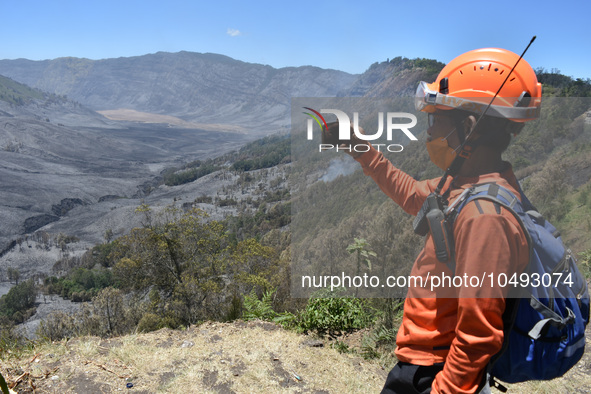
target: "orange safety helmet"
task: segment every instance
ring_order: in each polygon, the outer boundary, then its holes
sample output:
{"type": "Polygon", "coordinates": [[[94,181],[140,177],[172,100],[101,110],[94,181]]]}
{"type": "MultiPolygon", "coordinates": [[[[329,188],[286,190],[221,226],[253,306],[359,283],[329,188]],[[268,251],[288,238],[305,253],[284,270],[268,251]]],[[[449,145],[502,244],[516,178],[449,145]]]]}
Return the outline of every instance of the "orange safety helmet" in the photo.
{"type": "Polygon", "coordinates": [[[533,69],[524,59],[520,60],[503,87],[488,110],[486,108],[520,57],[511,51],[495,48],[484,48],[470,51],[455,58],[442,69],[434,83],[420,82],[416,92],[415,105],[417,109],[426,112],[433,112],[437,109],[447,110],[452,109],[460,109],[481,115],[486,109],[486,115],[496,117],[509,119],[518,122],[525,122],[538,117],[541,102],[542,88],[533,69]]]}

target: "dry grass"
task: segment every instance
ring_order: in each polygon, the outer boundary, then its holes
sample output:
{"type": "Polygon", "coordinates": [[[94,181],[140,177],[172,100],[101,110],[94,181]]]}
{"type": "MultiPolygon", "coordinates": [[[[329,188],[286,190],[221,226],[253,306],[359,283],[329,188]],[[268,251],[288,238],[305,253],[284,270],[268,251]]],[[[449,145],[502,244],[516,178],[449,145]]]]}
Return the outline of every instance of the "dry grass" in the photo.
{"type": "Polygon", "coordinates": [[[11,382],[24,373],[28,374],[16,388],[21,392],[31,392],[31,382],[39,393],[108,393],[126,390],[126,383],[133,383],[133,391],[149,393],[185,393],[189,392],[210,393],[231,393],[305,392],[328,393],[335,392],[358,393],[376,393],[381,389],[387,373],[376,365],[351,354],[342,354],[328,347],[311,347],[303,344],[308,338],[265,322],[239,322],[232,323],[207,323],[182,331],[162,330],[152,333],[134,335],[106,340],[98,338],[82,338],[52,344],[40,345],[30,354],[9,361],[0,369],[11,382]]]}
{"type": "MultiPolygon", "coordinates": [[[[140,393],[335,393],[378,393],[381,389],[388,371],[381,368],[378,362],[367,361],[354,354],[343,354],[329,347],[311,347],[307,345],[309,337],[284,330],[273,324],[259,321],[249,322],[238,321],[231,323],[208,322],[182,331],[163,329],[152,333],[131,335],[107,340],[94,337],[81,338],[49,344],[39,344],[30,352],[3,362],[0,369],[10,384],[20,378],[20,383],[14,388],[20,393],[34,392],[39,393],[111,393],[125,391],[140,393]],[[125,388],[128,383],[134,384],[132,388],[125,388]]],[[[570,393],[591,393],[591,354],[586,354],[581,362],[563,377],[549,382],[532,382],[507,386],[510,393],[570,393]]]]}

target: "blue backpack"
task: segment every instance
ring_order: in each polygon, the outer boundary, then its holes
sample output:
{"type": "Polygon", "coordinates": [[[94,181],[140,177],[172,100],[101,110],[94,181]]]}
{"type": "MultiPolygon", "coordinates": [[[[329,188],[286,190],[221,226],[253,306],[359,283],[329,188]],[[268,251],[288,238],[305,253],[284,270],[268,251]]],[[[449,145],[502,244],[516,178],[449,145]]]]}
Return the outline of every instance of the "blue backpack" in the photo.
{"type": "Polygon", "coordinates": [[[494,183],[473,186],[455,201],[455,217],[468,202],[478,199],[488,200],[509,210],[516,218],[524,230],[530,247],[530,261],[525,273],[526,277],[515,277],[517,287],[524,287],[525,282],[520,279],[528,279],[524,290],[527,295],[520,298],[506,298],[507,306],[503,317],[505,335],[502,349],[492,359],[489,365],[489,372],[492,378],[497,378],[508,383],[513,383],[531,380],[548,380],[561,376],[579,361],[583,354],[585,343],[585,328],[589,321],[590,303],[586,279],[578,270],[572,251],[565,247],[556,228],[544,219],[533,206],[520,189],[521,202],[509,191],[494,183]]]}

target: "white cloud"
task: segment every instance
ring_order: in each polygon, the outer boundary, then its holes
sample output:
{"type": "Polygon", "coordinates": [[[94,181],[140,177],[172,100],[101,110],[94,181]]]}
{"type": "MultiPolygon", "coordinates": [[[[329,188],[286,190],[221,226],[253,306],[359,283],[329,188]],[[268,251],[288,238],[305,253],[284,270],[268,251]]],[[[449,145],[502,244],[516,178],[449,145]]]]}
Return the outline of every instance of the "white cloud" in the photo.
{"type": "Polygon", "coordinates": [[[231,28],[228,28],[226,33],[232,37],[234,37],[242,35],[242,31],[241,33],[239,30],[231,28]]]}

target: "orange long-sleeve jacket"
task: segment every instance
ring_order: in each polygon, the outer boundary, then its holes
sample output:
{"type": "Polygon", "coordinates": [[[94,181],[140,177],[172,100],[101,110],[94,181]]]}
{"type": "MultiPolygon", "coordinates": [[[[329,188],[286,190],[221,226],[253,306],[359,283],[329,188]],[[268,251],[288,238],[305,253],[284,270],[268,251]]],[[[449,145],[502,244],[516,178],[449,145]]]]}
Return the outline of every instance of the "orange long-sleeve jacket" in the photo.
{"type": "MultiPolygon", "coordinates": [[[[500,350],[503,340],[503,324],[502,317],[505,307],[506,288],[490,285],[477,288],[466,285],[457,289],[454,298],[442,298],[428,287],[409,287],[404,306],[403,319],[397,337],[397,348],[395,353],[399,360],[417,365],[431,365],[445,361],[443,370],[436,376],[432,386],[432,393],[475,393],[482,379],[484,371],[491,357],[500,350]]],[[[456,219],[453,229],[453,235],[455,242],[456,270],[453,274],[450,268],[437,260],[433,241],[430,235],[426,236],[425,246],[415,261],[410,275],[425,278],[444,275],[475,276],[496,281],[499,273],[509,274],[523,270],[529,259],[529,250],[526,236],[512,213],[496,206],[490,201],[479,200],[467,203],[456,219]]],[[[357,159],[366,175],[371,176],[381,190],[411,215],[417,215],[427,196],[434,191],[440,179],[417,181],[407,174],[398,169],[377,150],[372,149],[357,159]]],[[[464,189],[476,184],[495,182],[519,197],[517,181],[508,162],[507,169],[501,173],[492,173],[471,178],[456,177],[453,181],[449,179],[443,190],[451,189],[448,201],[453,202],[464,189]]]]}

